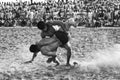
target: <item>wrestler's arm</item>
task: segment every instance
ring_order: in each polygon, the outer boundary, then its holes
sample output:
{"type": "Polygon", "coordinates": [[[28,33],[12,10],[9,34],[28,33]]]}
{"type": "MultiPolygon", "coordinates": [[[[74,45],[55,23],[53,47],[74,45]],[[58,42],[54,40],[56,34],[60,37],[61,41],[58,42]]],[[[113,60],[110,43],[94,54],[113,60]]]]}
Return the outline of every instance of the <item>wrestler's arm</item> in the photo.
{"type": "Polygon", "coordinates": [[[34,53],[33,54],[32,59],[29,61],[24,62],[26,63],[32,63],[33,60],[34,62],[35,57],[36,57],[38,52],[34,53]]]}
{"type": "Polygon", "coordinates": [[[45,38],[46,36],[44,32],[41,32],[41,38],[45,38]]]}

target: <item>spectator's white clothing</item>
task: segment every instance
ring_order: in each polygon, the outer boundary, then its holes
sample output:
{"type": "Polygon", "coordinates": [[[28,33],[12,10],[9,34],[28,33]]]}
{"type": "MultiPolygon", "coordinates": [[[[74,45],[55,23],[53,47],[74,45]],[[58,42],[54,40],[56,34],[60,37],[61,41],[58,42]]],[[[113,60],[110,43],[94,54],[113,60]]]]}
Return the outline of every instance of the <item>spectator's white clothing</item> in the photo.
{"type": "Polygon", "coordinates": [[[31,10],[30,15],[30,19],[32,20],[34,16],[34,14],[31,10]]]}
{"type": "Polygon", "coordinates": [[[88,15],[89,22],[91,23],[92,21],[93,12],[89,12],[88,15]]]}

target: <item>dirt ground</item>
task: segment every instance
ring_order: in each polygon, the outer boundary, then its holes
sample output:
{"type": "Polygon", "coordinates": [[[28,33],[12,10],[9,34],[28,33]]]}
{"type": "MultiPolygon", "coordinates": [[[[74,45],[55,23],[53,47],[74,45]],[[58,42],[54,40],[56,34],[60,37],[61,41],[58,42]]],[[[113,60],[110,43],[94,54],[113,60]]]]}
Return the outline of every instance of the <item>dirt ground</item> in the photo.
{"type": "Polygon", "coordinates": [[[66,59],[66,51],[63,49],[59,48],[57,53],[58,57],[57,57],[61,64],[61,66],[55,67],[54,68],[55,63],[48,64],[46,63],[47,57],[43,56],[40,52],[38,55],[32,63],[28,64],[24,64],[24,62],[30,60],[32,57],[32,53],[29,52],[29,46],[37,41],[41,40],[40,35],[40,31],[35,28],[0,28],[0,76],[0,80],[120,80],[120,62],[119,64],[120,58],[120,46],[119,42],[120,36],[120,29],[83,29],[85,28],[77,29],[71,29],[71,33],[70,31],[71,37],[70,42],[72,51],[72,55],[71,62],[70,62],[73,66],[73,62],[77,62],[78,64],[73,67],[66,67],[64,66],[66,59]]]}

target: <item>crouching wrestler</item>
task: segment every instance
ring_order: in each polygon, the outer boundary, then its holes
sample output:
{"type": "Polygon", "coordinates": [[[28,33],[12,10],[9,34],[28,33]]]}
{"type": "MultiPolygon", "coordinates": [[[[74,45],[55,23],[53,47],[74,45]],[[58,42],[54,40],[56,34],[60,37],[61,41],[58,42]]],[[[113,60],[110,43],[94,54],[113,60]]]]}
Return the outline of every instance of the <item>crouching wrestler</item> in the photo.
{"type": "MultiPolygon", "coordinates": [[[[63,47],[64,45],[64,47],[67,51],[67,56],[71,56],[71,49],[66,45],[68,42],[69,41],[68,34],[62,31],[56,31],[52,37],[48,38],[44,38],[42,39],[38,42],[35,43],[37,44],[32,44],[29,49],[31,50],[29,51],[33,53],[33,56],[31,60],[24,63],[30,63],[35,60],[33,59],[37,56],[38,52],[42,52],[40,53],[44,55],[44,56],[48,56],[49,57],[47,61],[47,63],[51,63],[52,62],[56,63],[56,66],[60,64],[59,63],[56,59],[56,54],[58,46],[59,47],[63,47]]],[[[70,63],[70,57],[66,57],[68,58],[66,64],[68,67],[70,65],[69,61],[70,63]]]]}

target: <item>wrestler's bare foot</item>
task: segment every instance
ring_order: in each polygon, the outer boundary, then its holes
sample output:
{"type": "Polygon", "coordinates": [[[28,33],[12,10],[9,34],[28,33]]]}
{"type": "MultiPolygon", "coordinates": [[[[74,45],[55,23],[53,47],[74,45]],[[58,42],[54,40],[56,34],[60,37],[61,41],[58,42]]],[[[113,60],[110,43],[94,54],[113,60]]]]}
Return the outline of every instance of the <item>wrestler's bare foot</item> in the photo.
{"type": "Polygon", "coordinates": [[[67,66],[71,66],[68,62],[66,65],[67,66]]]}
{"type": "Polygon", "coordinates": [[[49,59],[45,62],[50,63],[53,61],[55,64],[56,62],[56,67],[57,65],[58,67],[59,63],[56,59],[56,56],[52,56],[54,57],[48,58],[49,59]]]}
{"type": "Polygon", "coordinates": [[[49,59],[45,62],[50,63],[53,61],[53,58],[47,58],[49,59]]]}
{"type": "Polygon", "coordinates": [[[56,59],[55,57],[53,60],[54,64],[55,63],[57,64],[54,66],[58,66],[60,64],[56,59]]]}
{"type": "Polygon", "coordinates": [[[55,66],[56,67],[60,65],[58,62],[55,66]]]}
{"type": "Polygon", "coordinates": [[[53,57],[47,58],[49,59],[45,62],[50,63],[53,61],[54,63],[56,56],[51,56],[53,57]]]}

